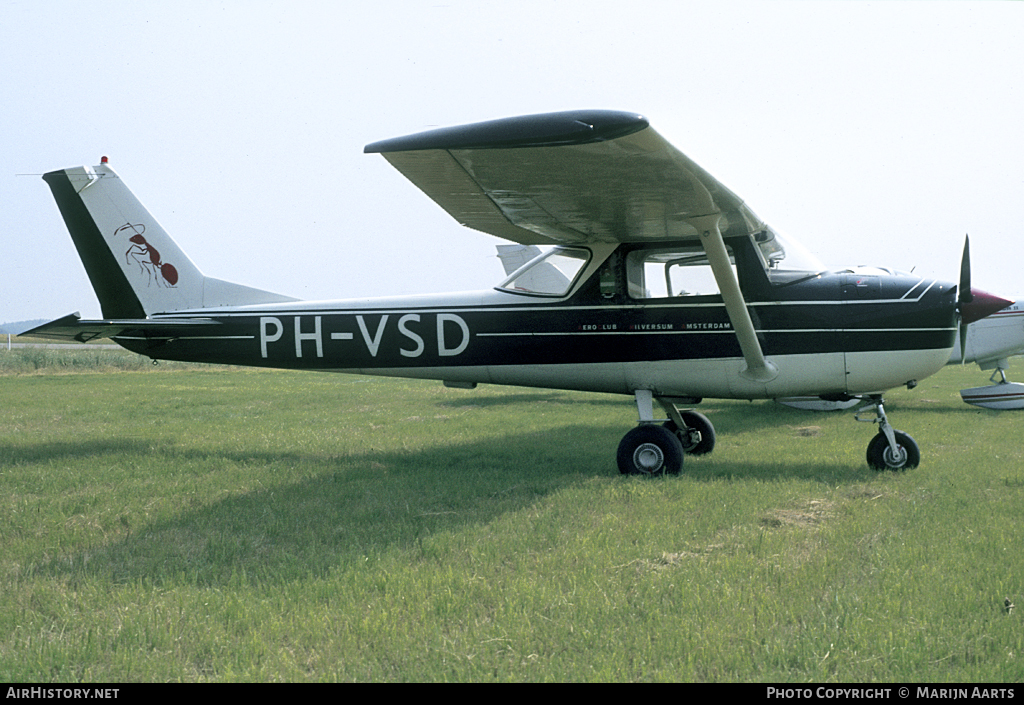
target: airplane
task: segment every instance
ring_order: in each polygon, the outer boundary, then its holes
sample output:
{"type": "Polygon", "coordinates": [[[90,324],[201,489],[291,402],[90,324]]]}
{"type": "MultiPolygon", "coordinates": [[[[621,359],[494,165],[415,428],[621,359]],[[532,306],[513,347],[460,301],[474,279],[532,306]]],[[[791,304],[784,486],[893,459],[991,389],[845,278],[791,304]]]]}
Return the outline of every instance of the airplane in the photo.
{"type": "Polygon", "coordinates": [[[942,367],[950,356],[958,327],[1006,306],[1008,301],[972,288],[966,244],[959,284],[900,274],[863,276],[825,271],[797,244],[765,224],[740,198],[660,136],[641,114],[606,110],[581,110],[507,118],[433,130],[366,145],[364,153],[379,154],[463,225],[520,245],[548,246],[489,291],[372,299],[305,301],[204,276],[125,185],[104,156],[99,165],[63,169],[44,174],[99,300],[103,318],[88,321],[73,313],[33,329],[30,335],[82,341],[107,336],[128,350],[159,359],[433,379],[460,389],[484,383],[623,394],[633,397],[640,420],[619,442],[616,460],[622,474],[659,475],[680,473],[684,455],[710,453],[717,440],[711,420],[693,409],[703,398],[766,399],[795,395],[862,399],[879,430],[868,445],[867,464],[876,470],[916,468],[921,452],[912,437],[891,427],[884,409],[883,391],[899,386],[912,387],[942,367]],[[662,407],[668,419],[655,418],[654,401],[662,407]]]}
{"type": "Polygon", "coordinates": [[[1006,375],[1010,356],[1024,354],[1024,299],[1018,299],[1006,307],[968,326],[962,344],[959,330],[949,364],[962,364],[974,362],[983,370],[994,370],[989,379],[993,384],[960,390],[961,398],[965,403],[996,410],[1013,410],[1024,409],[1024,383],[1009,382],[1006,375]]]}

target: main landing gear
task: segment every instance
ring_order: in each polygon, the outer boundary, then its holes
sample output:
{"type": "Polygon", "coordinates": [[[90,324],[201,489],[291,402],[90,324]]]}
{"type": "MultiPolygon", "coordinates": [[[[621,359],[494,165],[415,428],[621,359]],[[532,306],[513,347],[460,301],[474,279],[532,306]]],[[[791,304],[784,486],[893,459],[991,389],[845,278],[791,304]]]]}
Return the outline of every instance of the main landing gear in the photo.
{"type": "Polygon", "coordinates": [[[700,400],[679,400],[659,397],[658,400],[670,419],[661,423],[653,416],[653,393],[649,390],[636,390],[635,395],[639,416],[639,425],[624,436],[618,447],[617,458],[620,473],[647,475],[677,474],[681,471],[684,454],[698,455],[710,453],[715,446],[715,431],[708,417],[691,410],[679,410],[677,402],[693,403],[700,400]]]}
{"type": "Polygon", "coordinates": [[[855,420],[864,422],[877,423],[880,431],[872,438],[867,448],[866,456],[868,465],[876,471],[888,470],[899,471],[917,467],[920,461],[920,452],[917,444],[912,437],[905,433],[893,429],[886,418],[881,395],[868,395],[862,399],[868,403],[855,413],[855,420]],[[875,412],[876,418],[861,418],[861,414],[871,411],[875,412]]]}

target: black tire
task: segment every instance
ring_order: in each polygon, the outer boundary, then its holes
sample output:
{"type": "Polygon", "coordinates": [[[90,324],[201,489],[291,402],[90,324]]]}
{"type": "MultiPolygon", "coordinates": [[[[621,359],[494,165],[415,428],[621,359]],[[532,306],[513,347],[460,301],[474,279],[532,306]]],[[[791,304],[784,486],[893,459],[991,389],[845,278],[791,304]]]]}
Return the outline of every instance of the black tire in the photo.
{"type": "Polygon", "coordinates": [[[678,437],[661,426],[652,424],[644,424],[633,429],[625,435],[619,445],[617,453],[617,463],[621,473],[654,476],[665,474],[675,475],[681,471],[683,460],[683,450],[678,437]]]}
{"type": "Polygon", "coordinates": [[[716,443],[716,433],[710,420],[703,414],[693,411],[683,411],[680,416],[690,429],[679,429],[672,419],[664,423],[662,426],[678,437],[686,454],[693,455],[704,455],[712,452],[716,443]],[[688,430],[696,430],[700,435],[699,441],[688,430]]]}
{"type": "Polygon", "coordinates": [[[873,437],[868,446],[866,455],[868,466],[877,471],[889,470],[894,471],[900,471],[917,467],[920,461],[920,452],[917,444],[912,437],[900,431],[894,431],[895,439],[900,452],[895,458],[884,433],[880,432],[873,437]]]}

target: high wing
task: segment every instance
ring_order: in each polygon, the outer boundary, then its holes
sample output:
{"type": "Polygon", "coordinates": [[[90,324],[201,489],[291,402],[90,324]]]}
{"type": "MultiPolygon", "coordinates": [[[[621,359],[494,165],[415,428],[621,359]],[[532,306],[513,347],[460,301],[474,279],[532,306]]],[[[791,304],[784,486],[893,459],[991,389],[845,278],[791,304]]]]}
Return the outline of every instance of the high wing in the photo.
{"type": "Polygon", "coordinates": [[[438,130],[372,143],[363,151],[380,154],[463,225],[522,244],[575,245],[605,243],[699,240],[706,253],[747,365],[743,375],[762,382],[774,378],[778,371],[764,357],[724,244],[723,235],[753,235],[767,227],[736,195],[656,133],[642,115],[618,111],[585,110],[516,117],[438,130]]]}
{"type": "Polygon", "coordinates": [[[643,116],[628,112],[593,110],[525,116],[437,130],[373,143],[364,148],[366,153],[379,153],[463,225],[521,244],[571,244],[698,239],[702,216],[723,215],[719,226],[725,235],[758,232],[766,227],[736,195],[655,132],[643,116]]]}

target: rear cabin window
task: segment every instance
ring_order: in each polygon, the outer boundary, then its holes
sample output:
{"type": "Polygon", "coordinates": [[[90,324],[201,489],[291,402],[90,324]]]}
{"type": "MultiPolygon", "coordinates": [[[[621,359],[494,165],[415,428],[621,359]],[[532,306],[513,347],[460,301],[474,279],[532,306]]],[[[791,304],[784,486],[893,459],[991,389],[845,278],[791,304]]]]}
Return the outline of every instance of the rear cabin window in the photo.
{"type": "Polygon", "coordinates": [[[575,280],[583,270],[590,257],[589,250],[577,248],[556,248],[538,256],[514,272],[497,288],[518,293],[549,296],[562,296],[567,294],[575,280]]]}
{"type": "MultiPolygon", "coordinates": [[[[698,244],[692,248],[652,249],[633,250],[626,257],[626,275],[629,297],[636,299],[655,299],[659,298],[720,295],[720,290],[704,251],[698,244]]],[[[730,249],[730,259],[735,274],[735,263],[730,249]]]]}

